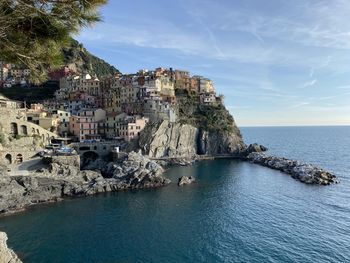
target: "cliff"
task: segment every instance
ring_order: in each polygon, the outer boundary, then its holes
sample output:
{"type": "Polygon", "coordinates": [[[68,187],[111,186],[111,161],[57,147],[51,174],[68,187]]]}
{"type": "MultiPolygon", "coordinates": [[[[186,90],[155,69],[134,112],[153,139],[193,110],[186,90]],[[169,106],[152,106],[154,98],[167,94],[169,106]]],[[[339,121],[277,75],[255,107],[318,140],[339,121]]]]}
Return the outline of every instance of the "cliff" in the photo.
{"type": "Polygon", "coordinates": [[[140,135],[139,146],[146,155],[153,158],[173,157],[174,158],[193,158],[197,155],[206,155],[213,156],[223,154],[240,154],[246,147],[244,143],[240,132],[233,118],[223,105],[221,100],[212,105],[200,105],[198,95],[178,91],[176,95],[178,118],[176,122],[172,123],[166,120],[158,122],[149,123],[140,135]]]}
{"type": "Polygon", "coordinates": [[[20,263],[22,262],[12,250],[8,248],[7,243],[6,243],[8,238],[5,232],[0,232],[0,262],[13,263],[20,263]]]}

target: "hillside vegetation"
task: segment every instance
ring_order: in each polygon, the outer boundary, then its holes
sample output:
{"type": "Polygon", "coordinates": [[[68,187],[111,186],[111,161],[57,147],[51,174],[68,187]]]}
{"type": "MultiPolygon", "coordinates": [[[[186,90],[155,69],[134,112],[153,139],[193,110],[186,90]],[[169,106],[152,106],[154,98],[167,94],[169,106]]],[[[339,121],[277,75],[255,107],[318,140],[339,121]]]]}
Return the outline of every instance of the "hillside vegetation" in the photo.
{"type": "Polygon", "coordinates": [[[183,90],[176,90],[176,95],[178,106],[179,118],[179,122],[197,127],[210,132],[221,132],[225,131],[230,132],[238,132],[233,118],[229,112],[221,102],[218,102],[214,105],[201,105],[199,101],[199,97],[197,94],[188,92],[183,90]]]}
{"type": "Polygon", "coordinates": [[[99,78],[103,78],[120,72],[116,68],[103,60],[93,55],[88,51],[86,49],[82,44],[75,40],[71,38],[70,44],[68,48],[63,48],[62,50],[64,57],[64,64],[75,70],[78,73],[85,73],[96,74],[99,78]]]}

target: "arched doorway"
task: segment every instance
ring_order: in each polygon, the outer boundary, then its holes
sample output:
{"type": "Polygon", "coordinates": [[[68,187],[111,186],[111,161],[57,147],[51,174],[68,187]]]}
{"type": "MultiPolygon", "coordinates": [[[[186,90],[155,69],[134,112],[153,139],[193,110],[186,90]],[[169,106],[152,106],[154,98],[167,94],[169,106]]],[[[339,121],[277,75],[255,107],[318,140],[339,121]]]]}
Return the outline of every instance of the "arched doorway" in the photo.
{"type": "Polygon", "coordinates": [[[11,123],[11,134],[15,136],[16,135],[18,135],[18,127],[17,123],[11,123]]]}
{"type": "Polygon", "coordinates": [[[6,154],[5,158],[6,160],[6,164],[12,164],[12,155],[10,154],[6,154]]]}
{"type": "Polygon", "coordinates": [[[18,163],[18,164],[23,162],[23,158],[22,154],[18,154],[16,157],[16,163],[18,163]]]}
{"type": "Polygon", "coordinates": [[[96,152],[92,151],[88,151],[83,154],[83,159],[88,160],[95,160],[99,158],[99,156],[96,152]]]}
{"type": "Polygon", "coordinates": [[[28,134],[27,126],[23,125],[20,126],[21,130],[20,128],[21,132],[21,134],[25,135],[29,135],[28,134]]]}

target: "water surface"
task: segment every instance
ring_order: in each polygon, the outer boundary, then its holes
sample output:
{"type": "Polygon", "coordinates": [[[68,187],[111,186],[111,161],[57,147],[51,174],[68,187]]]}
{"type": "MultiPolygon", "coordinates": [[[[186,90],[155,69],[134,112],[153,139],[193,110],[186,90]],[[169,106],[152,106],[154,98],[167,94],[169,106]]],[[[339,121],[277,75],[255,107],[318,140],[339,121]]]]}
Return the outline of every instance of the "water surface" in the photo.
{"type": "Polygon", "coordinates": [[[189,167],[174,167],[165,174],[175,182],[180,175],[194,176],[198,179],[195,184],[180,188],[173,184],[161,189],[113,193],[78,199],[70,199],[60,203],[36,206],[26,212],[9,217],[0,218],[0,228],[9,234],[9,245],[17,251],[25,262],[350,262],[350,192],[349,188],[350,154],[350,127],[281,127],[277,128],[243,128],[242,132],[247,142],[258,142],[268,147],[271,153],[307,161],[335,172],[340,178],[342,184],[329,186],[311,186],[303,184],[277,171],[244,162],[229,160],[204,161],[189,167]]]}

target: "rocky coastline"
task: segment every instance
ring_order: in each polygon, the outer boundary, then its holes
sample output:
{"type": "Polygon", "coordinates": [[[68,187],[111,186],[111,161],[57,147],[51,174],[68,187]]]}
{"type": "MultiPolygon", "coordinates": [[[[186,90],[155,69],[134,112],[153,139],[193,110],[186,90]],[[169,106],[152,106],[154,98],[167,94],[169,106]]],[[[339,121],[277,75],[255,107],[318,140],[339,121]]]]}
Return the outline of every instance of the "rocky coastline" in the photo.
{"type": "Polygon", "coordinates": [[[303,183],[308,184],[325,185],[329,185],[333,183],[338,183],[336,176],[329,172],[317,167],[310,164],[304,163],[294,160],[273,156],[269,156],[262,152],[252,152],[247,156],[247,160],[253,163],[261,165],[272,169],[277,170],[289,175],[293,178],[303,183]]]}
{"type": "Polygon", "coordinates": [[[2,232],[0,232],[0,262],[13,263],[20,263],[22,262],[14,252],[12,249],[8,248],[7,244],[7,240],[8,238],[6,233],[2,232]]]}
{"type": "Polygon", "coordinates": [[[80,170],[80,160],[79,156],[72,156],[52,157],[51,160],[45,160],[47,167],[38,170],[30,175],[20,176],[8,176],[4,170],[0,178],[0,191],[1,195],[0,204],[0,213],[4,214],[24,209],[29,206],[40,203],[47,202],[58,201],[65,197],[76,197],[92,195],[99,193],[132,189],[154,188],[164,186],[171,182],[163,176],[163,168],[158,164],[143,156],[139,153],[131,152],[126,159],[120,163],[108,163],[110,171],[109,177],[103,177],[100,171],[84,170],[80,170]]]}

